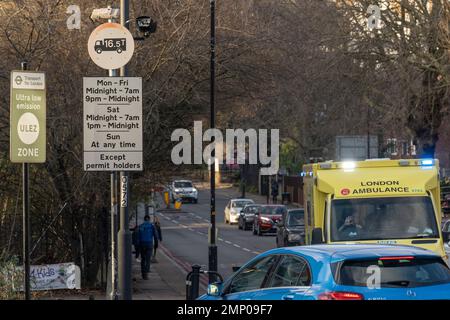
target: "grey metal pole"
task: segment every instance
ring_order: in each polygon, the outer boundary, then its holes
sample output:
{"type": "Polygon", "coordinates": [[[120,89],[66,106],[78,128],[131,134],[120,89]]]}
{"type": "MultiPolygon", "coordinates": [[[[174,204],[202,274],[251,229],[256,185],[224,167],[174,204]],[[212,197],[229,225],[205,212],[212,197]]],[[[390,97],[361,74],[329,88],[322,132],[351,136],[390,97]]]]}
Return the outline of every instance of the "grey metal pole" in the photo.
{"type": "MultiPolygon", "coordinates": [[[[216,224],[215,191],[215,149],[213,149],[212,158],[213,160],[210,169],[211,173],[210,182],[210,188],[211,192],[210,199],[210,241],[208,250],[209,264],[209,271],[217,271],[218,264],[218,260],[216,240],[216,224]]],[[[210,127],[215,129],[215,52],[215,46],[216,42],[215,35],[215,0],[210,0],[211,21],[210,32],[210,127]]],[[[216,277],[211,272],[209,275],[209,283],[214,282],[216,277]]]]}
{"type": "MultiPolygon", "coordinates": [[[[29,250],[30,246],[30,228],[29,205],[29,163],[23,163],[23,221],[23,252],[24,274],[24,284],[25,300],[31,300],[30,279],[30,254],[29,250]]],[[[27,62],[21,62],[21,70],[27,70],[27,62]]]]}
{"type": "Polygon", "coordinates": [[[111,228],[110,233],[111,231],[111,273],[110,284],[111,282],[110,300],[117,300],[117,276],[116,272],[117,266],[116,267],[117,257],[117,211],[117,176],[116,172],[112,172],[110,176],[111,176],[111,228]]]}
{"type": "MultiPolygon", "coordinates": [[[[110,300],[117,300],[118,297],[117,292],[117,258],[118,254],[117,249],[118,218],[118,185],[117,172],[113,172],[110,174],[111,184],[111,247],[111,283],[110,300]]],[[[118,69],[113,69],[109,71],[109,77],[118,77],[118,69]]],[[[108,22],[115,22],[114,19],[109,19],[108,22]]]]}
{"type": "Polygon", "coordinates": [[[371,145],[370,142],[370,107],[368,104],[367,111],[367,159],[370,159],[371,157],[370,149],[371,145]]]}
{"type": "MultiPolygon", "coordinates": [[[[118,238],[119,276],[118,287],[120,300],[132,300],[132,290],[131,286],[132,280],[132,273],[131,252],[132,238],[129,229],[129,213],[128,209],[129,197],[129,177],[127,172],[121,170],[120,175],[120,192],[121,196],[120,201],[120,229],[118,234],[118,238]]],[[[120,23],[128,29],[127,22],[129,19],[129,0],[120,0],[120,23]]],[[[124,77],[128,75],[127,69],[126,65],[120,69],[120,76],[124,77]]]]}

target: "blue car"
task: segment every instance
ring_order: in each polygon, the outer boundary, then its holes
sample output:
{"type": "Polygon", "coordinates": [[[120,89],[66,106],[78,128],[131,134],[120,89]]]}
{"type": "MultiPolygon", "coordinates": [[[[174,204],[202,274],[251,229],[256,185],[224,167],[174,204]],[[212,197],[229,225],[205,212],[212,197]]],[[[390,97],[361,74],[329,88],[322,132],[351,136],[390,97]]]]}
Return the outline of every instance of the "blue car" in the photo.
{"type": "Polygon", "coordinates": [[[341,245],[320,245],[277,248],[258,255],[241,268],[223,283],[216,283],[208,285],[208,293],[200,297],[199,300],[417,300],[450,299],[450,269],[440,256],[430,251],[412,246],[343,244],[341,245]]]}

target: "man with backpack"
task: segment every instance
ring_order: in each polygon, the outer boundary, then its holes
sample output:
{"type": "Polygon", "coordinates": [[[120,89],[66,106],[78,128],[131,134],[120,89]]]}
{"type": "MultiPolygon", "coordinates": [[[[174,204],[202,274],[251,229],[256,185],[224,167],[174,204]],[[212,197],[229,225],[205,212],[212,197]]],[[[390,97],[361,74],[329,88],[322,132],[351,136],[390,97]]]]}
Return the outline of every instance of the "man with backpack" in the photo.
{"type": "Polygon", "coordinates": [[[157,236],[157,231],[153,223],[150,222],[150,216],[146,214],[144,218],[144,222],[139,227],[139,231],[138,235],[139,245],[141,260],[141,270],[142,276],[144,280],[148,279],[148,273],[150,272],[150,268],[151,258],[153,250],[153,244],[158,241],[157,236]]]}

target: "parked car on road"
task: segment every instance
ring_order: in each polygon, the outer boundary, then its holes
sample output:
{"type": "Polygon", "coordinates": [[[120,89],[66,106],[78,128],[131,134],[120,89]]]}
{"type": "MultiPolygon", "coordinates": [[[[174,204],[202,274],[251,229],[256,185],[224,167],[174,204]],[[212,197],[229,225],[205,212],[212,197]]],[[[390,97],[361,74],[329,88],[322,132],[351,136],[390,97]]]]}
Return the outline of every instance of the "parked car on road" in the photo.
{"type": "Polygon", "coordinates": [[[398,245],[353,244],[325,245],[302,246],[273,249],[255,257],[237,271],[223,283],[213,283],[208,286],[207,294],[198,298],[202,300],[419,300],[450,299],[450,269],[439,255],[431,251],[417,247],[398,245]],[[378,281],[373,281],[374,269],[379,271],[378,281]]]}
{"type": "Polygon", "coordinates": [[[172,201],[174,202],[178,199],[182,200],[180,201],[188,200],[194,203],[198,203],[198,191],[190,180],[176,180],[171,183],[169,188],[171,193],[172,201]]]}
{"type": "Polygon", "coordinates": [[[450,220],[445,220],[447,221],[443,222],[442,229],[442,234],[444,242],[449,242],[450,240],[450,220]]]}
{"type": "Polygon", "coordinates": [[[227,225],[228,224],[238,223],[239,215],[239,214],[244,207],[248,204],[254,204],[254,201],[251,199],[231,199],[225,208],[224,215],[224,221],[227,225]]]}
{"type": "Polygon", "coordinates": [[[276,241],[277,247],[281,247],[303,245],[305,244],[305,234],[304,213],[304,209],[300,208],[298,209],[291,209],[286,212],[282,216],[281,220],[277,223],[277,234],[276,241]]]}
{"type": "Polygon", "coordinates": [[[260,209],[255,215],[252,230],[254,235],[262,236],[265,233],[276,233],[277,228],[276,227],[277,222],[282,218],[283,213],[287,212],[286,206],[282,205],[261,205],[260,209]]]}
{"type": "Polygon", "coordinates": [[[260,207],[260,205],[254,204],[247,204],[241,211],[239,215],[238,222],[238,227],[239,229],[248,230],[252,228],[252,225],[254,220],[255,214],[259,211],[260,207]]]}

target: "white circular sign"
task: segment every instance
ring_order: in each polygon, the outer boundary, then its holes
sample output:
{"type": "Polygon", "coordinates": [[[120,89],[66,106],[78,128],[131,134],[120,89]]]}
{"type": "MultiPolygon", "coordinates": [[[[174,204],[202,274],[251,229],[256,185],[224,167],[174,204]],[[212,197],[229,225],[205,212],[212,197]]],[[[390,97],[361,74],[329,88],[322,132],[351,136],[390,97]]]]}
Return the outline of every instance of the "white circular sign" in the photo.
{"type": "Polygon", "coordinates": [[[39,122],[36,116],[32,113],[26,112],[19,118],[17,128],[19,137],[22,142],[28,145],[32,144],[38,139],[39,135],[39,122]]]}
{"type": "Polygon", "coordinates": [[[127,64],[130,60],[134,51],[134,40],[132,35],[128,29],[121,25],[116,23],[106,23],[97,27],[91,34],[88,41],[88,51],[91,58],[95,64],[104,69],[117,69],[127,64]]]}

